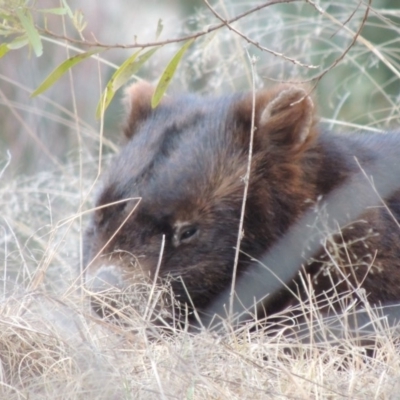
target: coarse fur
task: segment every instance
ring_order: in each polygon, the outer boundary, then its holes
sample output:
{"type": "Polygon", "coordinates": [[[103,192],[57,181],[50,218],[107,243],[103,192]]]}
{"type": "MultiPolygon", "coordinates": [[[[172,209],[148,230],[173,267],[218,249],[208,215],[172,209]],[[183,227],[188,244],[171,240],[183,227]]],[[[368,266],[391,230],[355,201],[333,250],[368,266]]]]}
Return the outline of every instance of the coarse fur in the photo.
{"type": "MultiPolygon", "coordinates": [[[[154,280],[159,263],[158,281],[169,280],[176,298],[182,303],[193,305],[199,312],[204,311],[217,296],[231,285],[248,158],[252,109],[252,94],[240,94],[213,98],[187,95],[165,98],[156,109],[151,109],[150,102],[154,89],[147,83],[136,83],[127,90],[126,104],[128,117],[124,130],[126,143],[105,176],[102,190],[96,202],[97,209],[85,236],[86,279],[92,291],[102,291],[107,284],[121,289],[137,282],[154,280]]],[[[249,184],[238,268],[239,277],[250,267],[252,258],[260,259],[307,210],[366,166],[389,154],[400,154],[400,137],[394,133],[382,134],[359,133],[351,135],[322,132],[315,116],[315,106],[308,89],[300,85],[285,84],[256,92],[254,141],[249,184]]],[[[342,229],[334,240],[346,259],[342,266],[347,279],[343,280],[341,274],[326,268],[327,250],[321,249],[309,263],[304,260],[305,269],[311,276],[316,295],[331,290],[332,284],[341,281],[335,290],[346,291],[350,285],[362,285],[372,303],[400,301],[400,190],[384,200],[386,205],[365,210],[357,220],[342,229]]],[[[268,305],[267,314],[276,313],[296,300],[288,290],[282,290],[268,305]]],[[[292,282],[286,282],[290,288],[298,287],[299,278],[297,273],[292,282]]]]}

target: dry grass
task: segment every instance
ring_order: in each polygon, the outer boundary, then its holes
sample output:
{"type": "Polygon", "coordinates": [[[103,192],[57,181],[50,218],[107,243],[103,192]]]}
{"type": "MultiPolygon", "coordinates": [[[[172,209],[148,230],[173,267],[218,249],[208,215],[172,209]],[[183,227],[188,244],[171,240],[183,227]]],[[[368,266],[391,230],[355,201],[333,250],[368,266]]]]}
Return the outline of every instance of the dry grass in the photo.
{"type": "MultiPolygon", "coordinates": [[[[353,331],[348,323],[352,315],[351,306],[341,321],[340,330],[336,318],[323,319],[318,311],[317,302],[310,294],[310,302],[301,304],[306,323],[301,328],[296,325],[294,329],[287,326],[271,330],[246,326],[219,335],[205,331],[194,335],[185,329],[168,331],[154,328],[138,309],[137,304],[128,314],[126,302],[120,324],[100,320],[91,312],[86,292],[76,279],[79,268],[71,268],[78,257],[74,255],[80,220],[73,221],[66,237],[63,225],[55,235],[50,216],[55,217],[48,206],[33,212],[41,204],[38,187],[39,180],[50,203],[61,193],[73,193],[74,181],[60,181],[57,174],[47,173],[28,181],[16,181],[12,191],[8,186],[0,192],[3,213],[13,216],[9,224],[15,228],[2,244],[2,256],[7,262],[10,274],[18,276],[19,286],[12,285],[10,281],[3,285],[4,291],[1,304],[0,321],[1,397],[9,399],[204,399],[374,399],[396,399],[400,388],[400,354],[396,342],[396,331],[388,328],[385,319],[379,318],[379,314],[369,309],[374,328],[366,331],[360,342],[360,330],[353,331]],[[28,224],[34,233],[43,221],[44,234],[33,233],[25,228],[28,215],[32,218],[28,224]],[[365,353],[368,346],[374,346],[375,354],[371,358],[365,353]],[[55,276],[62,274],[63,285],[54,285],[55,276]],[[36,246],[31,246],[33,238],[38,241],[36,246]],[[49,261],[48,253],[57,254],[49,261]],[[32,247],[38,248],[34,257],[32,247]]],[[[63,215],[74,214],[77,193],[68,200],[68,196],[63,196],[63,215]]]]}
{"type": "Polygon", "coordinates": [[[79,298],[60,299],[36,292],[12,296],[2,303],[0,354],[2,363],[1,374],[1,396],[8,399],[42,398],[63,399],[171,399],[175,398],[196,399],[309,399],[313,398],[330,399],[348,398],[355,399],[396,399],[399,388],[399,355],[389,331],[381,330],[376,336],[377,343],[374,358],[367,357],[363,346],[349,338],[305,344],[298,340],[285,338],[283,329],[270,338],[265,331],[250,332],[246,329],[219,336],[205,332],[194,335],[179,330],[171,335],[152,332],[151,340],[140,317],[130,319],[129,325],[123,327],[105,323],[88,315],[88,308],[83,307],[79,298]]]}

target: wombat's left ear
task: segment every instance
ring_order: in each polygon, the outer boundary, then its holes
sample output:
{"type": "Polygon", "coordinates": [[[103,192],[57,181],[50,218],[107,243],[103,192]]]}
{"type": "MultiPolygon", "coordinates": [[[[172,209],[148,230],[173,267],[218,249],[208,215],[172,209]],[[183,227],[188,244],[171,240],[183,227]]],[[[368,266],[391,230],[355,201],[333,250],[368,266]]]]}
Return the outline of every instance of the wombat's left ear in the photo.
{"type": "Polygon", "coordinates": [[[123,101],[128,117],[124,127],[125,136],[129,139],[133,136],[141,122],[148,118],[152,110],[151,105],[151,101],[154,91],[154,87],[149,83],[145,81],[141,81],[133,84],[125,90],[125,96],[123,101]]]}

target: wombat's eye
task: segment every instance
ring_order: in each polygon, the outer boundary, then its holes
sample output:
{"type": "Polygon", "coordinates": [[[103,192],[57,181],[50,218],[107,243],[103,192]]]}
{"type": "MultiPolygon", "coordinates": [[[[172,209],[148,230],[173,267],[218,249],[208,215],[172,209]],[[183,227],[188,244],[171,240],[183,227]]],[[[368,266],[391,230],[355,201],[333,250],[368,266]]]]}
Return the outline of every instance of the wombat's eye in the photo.
{"type": "Polygon", "coordinates": [[[182,231],[180,235],[180,241],[184,242],[186,240],[190,238],[196,234],[197,232],[197,227],[193,226],[188,226],[190,227],[185,227],[182,231]]]}
{"type": "Polygon", "coordinates": [[[175,247],[177,247],[181,244],[189,243],[190,242],[196,237],[199,231],[198,227],[196,225],[192,225],[185,223],[177,223],[174,227],[174,231],[172,239],[172,242],[175,247]]]}

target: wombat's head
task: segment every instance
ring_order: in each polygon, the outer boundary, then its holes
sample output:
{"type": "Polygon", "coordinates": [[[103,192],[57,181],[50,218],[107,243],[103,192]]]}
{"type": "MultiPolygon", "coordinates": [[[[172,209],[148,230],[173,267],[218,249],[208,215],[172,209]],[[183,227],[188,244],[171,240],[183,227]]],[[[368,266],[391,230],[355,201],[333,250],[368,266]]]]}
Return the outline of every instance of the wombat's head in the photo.
{"type": "MultiPolygon", "coordinates": [[[[86,281],[89,288],[97,293],[111,286],[122,290],[132,285],[148,282],[168,280],[177,300],[202,310],[231,283],[245,188],[252,124],[253,94],[208,98],[190,95],[164,99],[155,110],[150,105],[153,89],[148,83],[137,83],[127,90],[128,121],[125,127],[127,142],[112,164],[104,181],[104,185],[96,204],[97,208],[85,238],[86,281]]],[[[280,85],[274,89],[257,92],[255,96],[254,131],[250,176],[240,248],[243,252],[239,257],[238,274],[243,273],[250,262],[248,255],[258,258],[285,231],[299,212],[299,208],[309,196],[309,191],[302,182],[303,172],[300,164],[315,135],[313,105],[307,91],[299,86],[280,85]]],[[[137,299],[130,298],[130,304],[135,304],[137,299]]]]}

